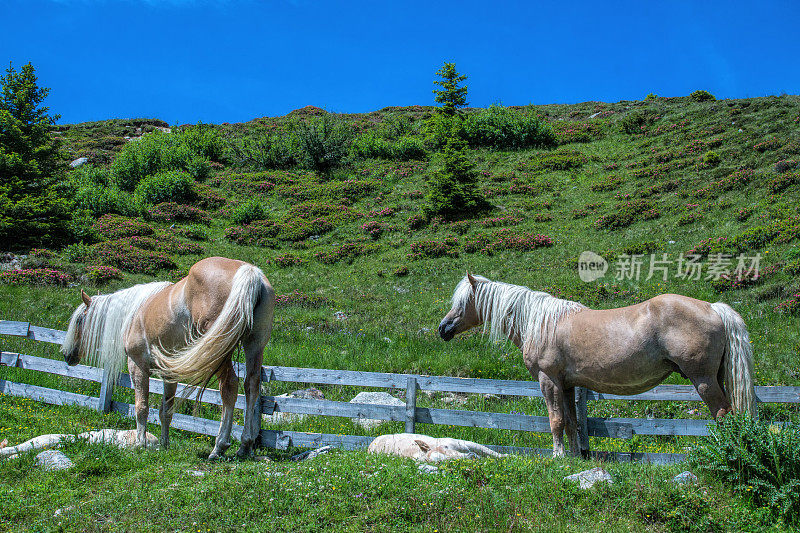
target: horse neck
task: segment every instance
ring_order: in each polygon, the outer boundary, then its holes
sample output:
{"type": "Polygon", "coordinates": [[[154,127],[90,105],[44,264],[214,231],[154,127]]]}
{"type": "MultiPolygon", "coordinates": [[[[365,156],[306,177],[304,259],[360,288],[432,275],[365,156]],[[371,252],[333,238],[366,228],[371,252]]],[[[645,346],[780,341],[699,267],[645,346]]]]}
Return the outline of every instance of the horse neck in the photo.
{"type": "Polygon", "coordinates": [[[556,298],[546,293],[533,291],[525,287],[496,282],[480,283],[476,298],[476,307],[479,317],[485,323],[491,323],[489,330],[492,340],[506,338],[520,348],[533,344],[542,347],[552,339],[558,322],[564,316],[585,307],[580,303],[556,298]]]}

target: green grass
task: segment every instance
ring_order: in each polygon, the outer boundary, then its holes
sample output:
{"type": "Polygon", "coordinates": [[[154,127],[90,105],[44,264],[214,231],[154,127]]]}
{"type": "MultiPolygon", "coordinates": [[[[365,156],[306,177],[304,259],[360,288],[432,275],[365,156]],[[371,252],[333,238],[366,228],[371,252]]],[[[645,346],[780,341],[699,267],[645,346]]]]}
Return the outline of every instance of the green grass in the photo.
{"type": "MultiPolygon", "coordinates": [[[[438,220],[411,230],[407,220],[421,211],[427,175],[436,168],[435,157],[419,161],[359,160],[324,176],[302,169],[278,170],[237,166],[232,152],[212,163],[213,175],[198,186],[202,195],[197,204],[212,214],[198,255],[171,256],[181,272],[202,257],[219,255],[250,261],[263,269],[280,296],[297,292],[317,298],[314,305],[288,304],[276,309],[274,334],[265,352],[265,364],[291,366],[509,379],[530,379],[517,349],[508,343],[489,344],[477,330],[444,344],[436,335],[436,326],[447,311],[452,290],[466,271],[544,291],[602,309],[629,305],[666,292],[731,303],[747,322],[755,353],[755,376],[757,385],[799,385],[800,329],[797,316],[778,313],[775,306],[800,290],[790,265],[798,253],[798,235],[781,242],[752,243],[746,252],[763,254],[762,267],[775,271],[754,286],[720,292],[707,280],[614,280],[613,269],[599,282],[583,284],[576,273],[577,256],[590,249],[608,258],[636,249],[676,258],[704,239],[735,236],[800,215],[800,181],[794,180],[777,195],[770,187],[778,160],[800,159],[800,97],[783,96],[697,103],[687,98],[659,98],[649,101],[536,106],[535,110],[551,121],[562,139],[584,137],[551,150],[471,151],[481,187],[495,208],[483,218],[513,217],[517,222],[488,228],[477,219],[454,224],[438,220]],[[273,222],[286,225],[261,246],[240,246],[224,238],[236,208],[255,197],[273,222]],[[526,252],[466,253],[464,242],[499,230],[549,235],[556,244],[526,252]],[[293,243],[296,206],[301,203],[347,205],[330,218],[332,230],[293,243]],[[630,225],[611,230],[597,228],[596,219],[619,212],[628,196],[658,210],[659,218],[634,217],[630,225]],[[416,260],[408,257],[413,242],[456,238],[458,255],[416,260]],[[314,256],[350,242],[367,244],[363,255],[326,265],[314,256]],[[646,113],[654,118],[642,134],[624,134],[620,123],[632,112],[646,113]],[[715,185],[742,167],[753,171],[748,183],[732,187],[715,185]],[[372,219],[386,225],[382,234],[373,240],[361,227],[372,219]],[[305,260],[298,266],[280,267],[274,259],[287,253],[305,260]],[[202,204],[209,193],[224,198],[222,207],[202,204]],[[707,163],[710,150],[720,155],[718,163],[707,163]],[[691,221],[685,213],[696,211],[702,215],[691,221]],[[775,138],[765,150],[754,148],[775,138]],[[349,318],[336,320],[338,310],[349,318]]],[[[87,501],[67,525],[88,523],[97,529],[130,529],[152,495],[152,486],[168,487],[154,496],[166,528],[231,529],[249,513],[273,512],[276,529],[311,529],[326,515],[340,529],[508,529],[512,525],[520,529],[704,529],[755,530],[768,526],[761,514],[713,483],[689,492],[662,484],[675,469],[612,464],[624,481],[600,496],[580,494],[560,484],[560,470],[582,468],[588,464],[516,458],[487,467],[508,474],[515,490],[463,478],[458,499],[467,512],[447,507],[436,494],[450,483],[445,476],[418,479],[410,463],[386,461],[388,481],[406,489],[403,498],[375,489],[359,511],[333,496],[315,512],[289,500],[259,473],[265,468],[284,468],[287,478],[302,482],[306,466],[281,463],[208,465],[196,457],[208,440],[183,437],[170,452],[124,454],[120,470],[100,476],[52,475],[0,464],[1,475],[29,491],[12,505],[14,522],[36,515],[35,529],[56,529],[51,508],[64,500],[87,501]],[[33,503],[46,483],[57,483],[49,508],[36,510],[33,503]],[[227,474],[189,480],[181,472],[193,465],[227,474]],[[112,505],[127,490],[134,496],[131,510],[112,505]],[[198,502],[187,487],[205,486],[208,504],[198,502]],[[259,505],[228,505],[235,494],[259,505]],[[151,477],[160,468],[169,482],[159,486],[151,477]],[[196,518],[182,515],[192,506],[203,509],[196,518]],[[230,522],[216,510],[230,507],[230,522]],[[408,483],[422,491],[414,497],[408,483]],[[166,511],[168,501],[179,509],[166,511]]],[[[85,265],[67,261],[63,254],[47,264],[73,274],[77,287],[0,286],[0,317],[64,330],[79,297],[85,265]]],[[[132,421],[1,397],[0,428],[13,444],[45,432],[76,431],[105,426],[131,427],[132,421]]],[[[61,127],[66,160],[94,153],[95,164],[108,166],[121,148],[121,139],[163,123],[117,120],[61,127]]],[[[591,402],[589,416],[708,418],[707,407],[697,402],[618,402],[591,402]]],[[[418,431],[496,444],[549,448],[550,435],[421,425],[418,431]]],[[[684,452],[695,440],[688,438],[656,437],[622,441],[594,439],[594,449],[684,452]]],[[[535,399],[488,399],[471,394],[464,409],[545,415],[543,403],[535,399]]],[[[0,367],[0,378],[95,394],[98,385],[0,367]]],[[[281,130],[290,116],[215,127],[229,146],[260,131],[281,130]]],[[[432,108],[390,108],[344,118],[362,129],[371,129],[392,113],[408,114],[418,127],[432,108]]],[[[330,469],[326,484],[377,461],[358,454],[334,454],[324,460],[330,469]]],[[[313,417],[285,428],[308,431],[366,434],[346,419],[313,417]]],[[[1,349],[57,358],[54,346],[3,338],[1,349]]],[[[109,292],[137,283],[177,276],[173,271],[154,276],[126,273],[124,279],[94,290],[109,292]]],[[[798,406],[763,405],[761,417],[783,421],[798,413],[798,406]]],[[[346,401],[362,389],[354,387],[321,387],[327,398],[346,401]]],[[[192,224],[148,222],[156,230],[174,235],[192,224]]],[[[270,383],[268,393],[279,394],[306,385],[270,383]]],[[[446,407],[440,396],[420,396],[420,406],[446,407]]],[[[387,423],[369,435],[401,430],[400,423],[387,423]]],[[[118,390],[114,399],[131,402],[132,392],[118,390]]],[[[219,417],[216,408],[206,407],[202,416],[219,417]]],[[[666,383],[688,383],[675,374],[666,383]]]]}

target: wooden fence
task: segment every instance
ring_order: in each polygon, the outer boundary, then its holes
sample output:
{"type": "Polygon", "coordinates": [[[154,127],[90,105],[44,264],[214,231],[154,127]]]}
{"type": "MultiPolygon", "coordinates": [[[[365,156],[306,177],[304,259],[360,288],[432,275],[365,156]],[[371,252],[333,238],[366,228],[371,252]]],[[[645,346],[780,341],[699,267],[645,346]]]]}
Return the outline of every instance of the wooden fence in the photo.
{"type": "MultiPolygon", "coordinates": [[[[262,368],[262,381],[291,382],[348,386],[406,389],[406,406],[371,405],[322,400],[261,396],[261,408],[263,415],[279,412],[405,422],[405,432],[414,432],[416,424],[422,423],[550,433],[549,419],[543,416],[417,407],[417,390],[530,397],[543,397],[538,382],[448,377],[288,367],[266,366],[262,368]]],[[[708,434],[709,420],[681,419],[587,418],[587,402],[603,400],[656,400],[701,401],[691,385],[660,385],[645,393],[629,396],[610,395],[582,389],[576,393],[581,439],[588,446],[588,436],[628,439],[635,435],[703,436],[708,434]]],[[[134,405],[112,401],[113,388],[108,375],[98,368],[81,365],[69,367],[64,361],[0,351],[0,365],[37,371],[101,383],[99,398],[32,385],[0,380],[0,393],[29,398],[57,405],[74,404],[134,417],[134,405]]],[[[262,447],[284,448],[288,446],[311,447],[330,445],[351,449],[367,447],[373,436],[338,435],[261,429],[260,438],[262,447]]],[[[0,333],[61,345],[65,332],[31,325],[25,322],[0,321],[0,333]]],[[[800,387],[758,386],[756,392],[759,402],[782,403],[800,403],[800,387]]],[[[220,422],[176,413],[171,427],[205,435],[216,435],[220,422]]],[[[663,463],[684,460],[685,454],[604,452],[596,451],[595,456],[619,460],[635,460],[663,463]]],[[[500,452],[550,454],[551,450],[498,446],[488,446],[500,452]]],[[[207,389],[200,400],[205,403],[221,405],[220,391],[207,389]]],[[[150,379],[150,393],[163,394],[163,383],[156,379],[150,379]]],[[[129,375],[121,374],[115,386],[132,388],[129,375]]],[[[150,409],[149,423],[160,424],[157,409],[150,409]]],[[[245,404],[244,396],[240,394],[235,407],[242,409],[245,404]]],[[[234,426],[233,437],[240,437],[242,426],[234,426]]],[[[244,366],[236,362],[238,375],[244,374],[244,366]]],[[[179,384],[178,395],[184,389],[179,384]]]]}

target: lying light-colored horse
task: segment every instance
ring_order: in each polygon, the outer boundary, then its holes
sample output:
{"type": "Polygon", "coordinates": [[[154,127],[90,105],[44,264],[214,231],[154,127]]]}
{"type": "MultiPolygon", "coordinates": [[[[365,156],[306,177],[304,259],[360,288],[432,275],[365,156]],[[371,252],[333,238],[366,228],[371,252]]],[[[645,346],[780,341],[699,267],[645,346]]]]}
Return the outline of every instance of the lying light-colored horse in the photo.
{"type": "Polygon", "coordinates": [[[223,406],[220,428],[210,459],[221,457],[229,447],[238,382],[232,363],[233,352],[241,343],[246,361],[244,427],[237,456],[251,456],[259,428],[260,412],[256,412],[259,395],[263,351],[271,333],[274,304],[274,291],[260,269],[245,262],[219,257],[200,260],[190,268],[187,276],[176,283],[158,282],[139,285],[110,294],[91,297],[82,292],[83,302],[72,315],[62,348],[67,364],[74,365],[84,358],[87,362],[108,369],[113,384],[126,361],[135,391],[137,430],[137,444],[144,446],[148,413],[149,377],[152,372],[164,379],[164,392],[160,409],[162,447],[168,447],[168,430],[172,417],[172,408],[178,381],[203,388],[214,375],[218,376],[223,406]]]}
{"type": "Polygon", "coordinates": [[[673,294],[664,294],[632,306],[606,310],[592,310],[579,303],[556,298],[546,293],[467,274],[455,288],[451,309],[439,324],[439,334],[446,342],[459,333],[483,324],[492,339],[508,338],[522,350],[524,363],[534,378],[538,378],[547,407],[553,439],[555,457],[564,455],[563,432],[566,427],[571,453],[580,455],[573,387],[579,386],[603,393],[627,395],[637,394],[653,388],[673,372],[678,372],[691,381],[715,418],[723,416],[733,409],[755,415],[756,409],[752,372],[752,352],[746,327],[740,315],[725,303],[711,303],[673,294]]]}
{"type": "Polygon", "coordinates": [[[505,457],[504,453],[500,454],[483,445],[469,441],[450,438],[436,438],[420,434],[403,433],[382,435],[374,439],[368,448],[368,452],[395,455],[411,458],[418,461],[437,462],[453,459],[480,456],[505,457]]]}

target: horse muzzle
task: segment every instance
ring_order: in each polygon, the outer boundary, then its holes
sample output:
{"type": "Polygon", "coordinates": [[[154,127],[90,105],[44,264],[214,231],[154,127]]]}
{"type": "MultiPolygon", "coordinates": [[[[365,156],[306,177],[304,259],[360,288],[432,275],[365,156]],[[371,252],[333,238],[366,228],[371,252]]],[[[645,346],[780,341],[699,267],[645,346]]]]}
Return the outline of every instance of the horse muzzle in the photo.
{"type": "Polygon", "coordinates": [[[446,321],[442,321],[438,327],[438,331],[440,336],[444,341],[448,341],[452,339],[455,335],[455,325],[446,321]]]}

